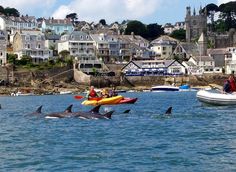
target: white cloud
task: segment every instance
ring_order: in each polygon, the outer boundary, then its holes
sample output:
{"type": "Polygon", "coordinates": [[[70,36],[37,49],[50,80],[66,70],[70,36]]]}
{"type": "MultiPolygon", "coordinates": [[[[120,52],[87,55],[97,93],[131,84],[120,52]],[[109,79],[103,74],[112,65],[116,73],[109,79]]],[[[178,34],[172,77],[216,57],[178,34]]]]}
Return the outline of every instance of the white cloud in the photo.
{"type": "Polygon", "coordinates": [[[32,15],[32,13],[41,13],[38,15],[48,15],[49,9],[51,9],[56,2],[56,0],[21,0],[0,0],[0,4],[5,8],[7,7],[16,8],[22,15],[27,14],[32,15]]]}
{"type": "Polygon", "coordinates": [[[224,4],[222,3],[226,3],[234,0],[218,0],[217,3],[219,5],[224,4]]]}
{"type": "Polygon", "coordinates": [[[74,12],[78,14],[78,16],[79,20],[94,21],[98,21],[101,19],[105,19],[109,24],[109,22],[120,21],[124,19],[136,19],[149,16],[150,15],[154,13],[160,6],[163,1],[164,0],[72,0],[68,5],[64,5],[60,6],[57,10],[55,10],[52,16],[55,18],[63,18],[68,14],[72,12],[74,12]]]}

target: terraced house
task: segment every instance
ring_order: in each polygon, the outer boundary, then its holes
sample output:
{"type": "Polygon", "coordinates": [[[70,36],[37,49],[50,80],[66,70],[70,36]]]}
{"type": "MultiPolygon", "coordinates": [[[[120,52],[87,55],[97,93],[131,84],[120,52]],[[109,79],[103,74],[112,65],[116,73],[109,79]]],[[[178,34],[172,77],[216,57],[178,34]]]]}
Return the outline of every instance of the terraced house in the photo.
{"type": "Polygon", "coordinates": [[[71,23],[70,19],[60,19],[48,18],[50,19],[45,19],[42,21],[41,30],[43,32],[47,31],[51,31],[55,33],[56,34],[61,35],[63,33],[71,33],[74,29],[72,22],[71,23]]]}
{"type": "Polygon", "coordinates": [[[13,39],[13,49],[14,53],[18,55],[18,59],[21,59],[22,56],[26,55],[31,57],[33,62],[36,63],[38,63],[50,59],[48,58],[52,56],[52,51],[45,47],[45,35],[40,31],[18,31],[15,35],[13,39]]]}
{"type": "Polygon", "coordinates": [[[23,16],[23,15],[19,17],[9,16],[0,16],[0,29],[5,30],[6,30],[9,36],[9,40],[7,40],[11,43],[13,42],[13,38],[16,32],[16,31],[21,30],[32,30],[37,28],[37,22],[35,17],[33,16],[29,16],[27,15],[23,16]]]}

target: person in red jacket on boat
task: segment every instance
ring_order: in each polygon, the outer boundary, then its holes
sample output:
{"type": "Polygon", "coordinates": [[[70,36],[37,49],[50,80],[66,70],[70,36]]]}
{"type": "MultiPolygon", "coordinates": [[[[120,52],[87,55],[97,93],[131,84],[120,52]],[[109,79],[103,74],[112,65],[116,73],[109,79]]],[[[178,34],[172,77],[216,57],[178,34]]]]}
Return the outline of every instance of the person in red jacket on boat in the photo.
{"type": "Polygon", "coordinates": [[[89,91],[86,96],[89,100],[89,98],[99,97],[99,96],[96,91],[95,92],[94,86],[91,86],[89,91]]]}
{"type": "Polygon", "coordinates": [[[230,87],[230,91],[233,92],[235,92],[236,90],[236,83],[235,78],[233,74],[230,75],[228,80],[229,80],[230,87]]]}

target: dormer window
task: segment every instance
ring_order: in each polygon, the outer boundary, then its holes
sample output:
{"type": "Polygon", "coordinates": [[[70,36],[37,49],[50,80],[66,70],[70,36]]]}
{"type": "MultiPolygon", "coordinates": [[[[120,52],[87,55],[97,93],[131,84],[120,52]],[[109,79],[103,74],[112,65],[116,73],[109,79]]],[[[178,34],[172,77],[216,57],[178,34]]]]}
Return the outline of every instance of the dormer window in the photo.
{"type": "Polygon", "coordinates": [[[83,36],[81,34],[80,39],[83,40],[83,36]]]}
{"type": "Polygon", "coordinates": [[[89,36],[86,36],[87,41],[89,38],[89,36]]]}

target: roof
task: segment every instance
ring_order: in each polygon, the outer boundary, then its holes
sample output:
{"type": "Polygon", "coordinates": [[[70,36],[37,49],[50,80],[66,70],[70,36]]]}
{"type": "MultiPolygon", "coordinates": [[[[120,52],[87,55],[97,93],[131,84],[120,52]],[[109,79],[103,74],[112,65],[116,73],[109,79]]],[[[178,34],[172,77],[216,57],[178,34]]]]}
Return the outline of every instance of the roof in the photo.
{"type": "Polygon", "coordinates": [[[209,49],[207,50],[207,54],[215,55],[216,54],[225,54],[229,53],[228,48],[218,48],[216,49],[209,49]]]}
{"type": "Polygon", "coordinates": [[[180,46],[182,46],[184,50],[185,50],[187,54],[192,54],[194,56],[200,55],[199,54],[198,46],[194,43],[180,43],[180,46]]]}
{"type": "Polygon", "coordinates": [[[169,45],[175,45],[178,43],[176,42],[180,42],[178,40],[166,35],[163,35],[159,37],[151,42],[151,44],[169,44],[167,45],[171,44],[169,45]]]}
{"type": "Polygon", "coordinates": [[[193,57],[197,62],[204,61],[214,61],[214,59],[210,56],[196,56],[194,57],[193,57]]]}
{"type": "Polygon", "coordinates": [[[70,19],[57,19],[51,18],[53,19],[44,19],[44,20],[46,24],[47,25],[71,25],[72,27],[72,23],[70,19]]]}

